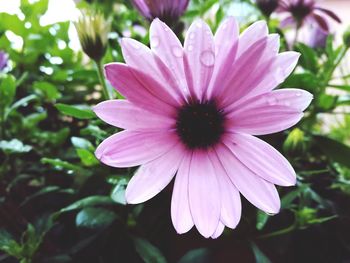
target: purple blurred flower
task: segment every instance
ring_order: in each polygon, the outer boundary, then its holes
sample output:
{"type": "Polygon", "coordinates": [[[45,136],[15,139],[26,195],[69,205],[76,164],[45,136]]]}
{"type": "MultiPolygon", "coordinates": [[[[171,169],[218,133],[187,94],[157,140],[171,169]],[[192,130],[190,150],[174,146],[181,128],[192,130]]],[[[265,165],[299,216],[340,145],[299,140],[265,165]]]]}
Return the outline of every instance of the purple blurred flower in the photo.
{"type": "Polygon", "coordinates": [[[257,6],[260,10],[266,17],[270,17],[270,16],[277,8],[279,4],[279,0],[256,0],[256,4],[257,6]]]}
{"type": "Polygon", "coordinates": [[[315,0],[280,0],[279,8],[278,12],[284,12],[289,13],[287,17],[280,23],[282,27],[290,26],[294,26],[299,28],[306,24],[315,24],[319,26],[323,30],[327,32],[329,31],[328,18],[331,18],[336,21],[340,23],[341,21],[339,17],[333,12],[327,9],[322,8],[316,5],[315,0]]]}
{"type": "Polygon", "coordinates": [[[155,18],[159,18],[163,21],[170,25],[175,24],[178,19],[185,11],[188,5],[189,0],[132,0],[133,4],[140,13],[144,17],[151,21],[155,18]]]}
{"type": "Polygon", "coordinates": [[[326,32],[319,27],[317,26],[312,26],[308,32],[308,39],[306,40],[306,44],[309,46],[313,48],[325,48],[327,40],[327,39],[330,34],[329,32],[326,32]]]}
{"type": "Polygon", "coordinates": [[[8,54],[2,51],[0,51],[0,70],[2,70],[7,66],[8,60],[8,54]]]}

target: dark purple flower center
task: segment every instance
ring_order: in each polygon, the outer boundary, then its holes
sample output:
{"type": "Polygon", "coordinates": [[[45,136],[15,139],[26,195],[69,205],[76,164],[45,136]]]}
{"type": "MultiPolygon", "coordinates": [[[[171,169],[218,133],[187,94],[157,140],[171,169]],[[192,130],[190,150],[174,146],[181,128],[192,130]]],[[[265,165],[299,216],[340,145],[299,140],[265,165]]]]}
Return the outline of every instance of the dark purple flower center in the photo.
{"type": "Polygon", "coordinates": [[[307,17],[313,10],[313,6],[314,5],[305,3],[303,0],[301,0],[296,3],[296,4],[290,6],[290,11],[294,18],[295,17],[298,21],[302,22],[306,16],[307,17]]]}
{"type": "Polygon", "coordinates": [[[268,17],[277,9],[278,5],[278,0],[257,0],[256,3],[258,7],[264,15],[268,17]]]}
{"type": "Polygon", "coordinates": [[[191,149],[202,148],[207,148],[214,145],[219,141],[221,137],[224,132],[224,125],[225,117],[223,111],[218,108],[214,100],[210,101],[202,102],[193,102],[186,104],[180,108],[177,116],[176,125],[176,129],[177,133],[181,139],[184,144],[191,149]]]}

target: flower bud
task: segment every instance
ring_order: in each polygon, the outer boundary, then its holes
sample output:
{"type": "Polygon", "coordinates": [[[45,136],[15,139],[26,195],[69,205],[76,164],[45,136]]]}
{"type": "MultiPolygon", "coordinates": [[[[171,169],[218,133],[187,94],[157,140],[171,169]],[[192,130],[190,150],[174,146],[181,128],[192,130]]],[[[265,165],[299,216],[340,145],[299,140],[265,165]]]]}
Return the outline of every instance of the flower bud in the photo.
{"type": "Polygon", "coordinates": [[[306,147],[305,143],[305,139],[304,132],[301,130],[297,128],[294,128],[289,134],[284,143],[283,148],[285,152],[292,153],[299,153],[304,151],[306,147]]]}
{"type": "Polygon", "coordinates": [[[343,39],[344,43],[345,46],[350,48],[350,26],[345,32],[343,35],[343,39]]]}
{"type": "Polygon", "coordinates": [[[271,17],[269,16],[277,9],[278,5],[278,0],[256,0],[256,3],[261,12],[267,17],[271,17]]]}
{"type": "Polygon", "coordinates": [[[8,54],[2,51],[0,51],[0,71],[4,69],[7,65],[8,61],[8,54]]]}
{"type": "Polygon", "coordinates": [[[89,10],[85,10],[80,12],[81,14],[77,22],[74,23],[76,28],[81,45],[84,52],[93,60],[98,62],[102,59],[106,52],[108,40],[108,34],[111,29],[111,20],[106,20],[103,14],[99,12],[89,10]]]}

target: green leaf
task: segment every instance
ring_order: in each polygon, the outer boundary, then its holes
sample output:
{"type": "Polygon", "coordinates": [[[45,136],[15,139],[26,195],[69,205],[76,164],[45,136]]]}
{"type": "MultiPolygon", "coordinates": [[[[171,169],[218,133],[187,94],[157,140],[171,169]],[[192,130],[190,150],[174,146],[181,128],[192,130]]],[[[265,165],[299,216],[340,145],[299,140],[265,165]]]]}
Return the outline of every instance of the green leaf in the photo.
{"type": "Polygon", "coordinates": [[[0,149],[4,151],[4,152],[8,154],[15,153],[24,153],[29,152],[32,148],[32,146],[26,145],[25,145],[20,141],[17,139],[12,139],[11,141],[7,141],[3,140],[0,141],[0,149]]]}
{"type": "Polygon", "coordinates": [[[188,252],[177,262],[180,263],[208,263],[212,262],[211,260],[210,253],[209,249],[205,248],[198,248],[200,249],[195,249],[188,252]]]}
{"type": "Polygon", "coordinates": [[[58,169],[62,169],[76,171],[81,171],[84,170],[80,167],[76,165],[74,165],[66,161],[60,160],[61,159],[57,159],[45,158],[45,157],[41,159],[41,163],[45,164],[49,164],[53,166],[58,169]]]}
{"type": "Polygon", "coordinates": [[[297,47],[296,48],[302,55],[300,60],[300,64],[306,69],[314,73],[317,73],[318,67],[317,62],[318,56],[315,50],[308,46],[302,43],[298,43],[297,47]]]}
{"type": "Polygon", "coordinates": [[[100,196],[96,195],[98,196],[90,196],[77,201],[74,203],[60,210],[61,213],[83,208],[96,206],[107,205],[111,205],[115,204],[111,198],[107,196],[100,196]]]}
{"type": "Polygon", "coordinates": [[[62,114],[74,117],[80,119],[91,119],[96,117],[95,115],[89,106],[83,105],[70,105],[59,103],[57,104],[55,104],[55,106],[62,114]]]}
{"type": "Polygon", "coordinates": [[[271,263],[271,262],[267,257],[259,248],[256,244],[252,242],[251,245],[251,247],[253,251],[255,257],[256,263],[271,263]]]}
{"type": "Polygon", "coordinates": [[[349,155],[350,157],[350,147],[342,143],[330,138],[324,136],[316,135],[314,138],[316,142],[318,147],[324,152],[324,154],[334,161],[347,167],[350,168],[349,155]]]}
{"type": "Polygon", "coordinates": [[[1,79],[0,80],[0,113],[3,112],[4,112],[5,108],[9,107],[9,105],[11,105],[14,99],[16,91],[16,82],[15,78],[11,75],[3,75],[5,76],[1,79]]]}
{"type": "Polygon", "coordinates": [[[55,100],[60,98],[61,97],[61,93],[58,91],[57,87],[50,83],[45,81],[38,81],[40,82],[35,82],[33,85],[33,87],[35,91],[38,95],[43,97],[48,101],[55,101],[55,100]]]}
{"type": "Polygon", "coordinates": [[[93,166],[99,164],[99,162],[96,158],[95,155],[88,150],[80,148],[76,150],[78,155],[79,156],[82,163],[86,166],[93,166]]]}
{"type": "Polygon", "coordinates": [[[139,255],[144,261],[146,263],[165,263],[167,262],[163,255],[161,253],[159,249],[154,246],[148,241],[144,239],[140,238],[133,238],[136,250],[139,255]]]}
{"type": "Polygon", "coordinates": [[[281,200],[281,208],[286,209],[284,208],[289,208],[294,200],[300,196],[300,194],[304,192],[309,186],[305,184],[303,185],[298,186],[298,188],[290,192],[284,196],[283,197],[281,200]]]}
{"type": "Polygon", "coordinates": [[[16,34],[17,35],[24,37],[28,34],[29,31],[25,28],[24,23],[24,22],[19,19],[17,15],[12,15],[5,13],[0,13],[0,22],[1,20],[0,27],[0,31],[6,32],[5,31],[9,30],[16,34]]]}
{"type": "Polygon", "coordinates": [[[321,86],[316,76],[310,72],[306,72],[304,73],[300,73],[291,75],[283,84],[282,86],[286,88],[301,88],[301,87],[309,91],[314,91],[316,90],[321,86]]]}
{"type": "Polygon", "coordinates": [[[75,148],[79,148],[88,150],[93,151],[94,149],[94,148],[91,142],[86,139],[79,137],[72,137],[71,140],[72,143],[75,148]]]}
{"type": "Polygon", "coordinates": [[[12,105],[9,108],[5,113],[5,120],[9,114],[14,110],[22,106],[26,106],[29,102],[34,100],[37,99],[37,96],[33,94],[31,94],[17,101],[12,105]]]}
{"type": "Polygon", "coordinates": [[[95,228],[105,227],[111,224],[117,217],[117,215],[113,212],[109,210],[102,208],[101,208],[88,207],[83,209],[77,214],[76,219],[76,224],[78,227],[95,228]]]}
{"type": "Polygon", "coordinates": [[[269,218],[269,215],[259,210],[257,212],[257,220],[256,227],[258,230],[262,230],[266,224],[269,218]]]}

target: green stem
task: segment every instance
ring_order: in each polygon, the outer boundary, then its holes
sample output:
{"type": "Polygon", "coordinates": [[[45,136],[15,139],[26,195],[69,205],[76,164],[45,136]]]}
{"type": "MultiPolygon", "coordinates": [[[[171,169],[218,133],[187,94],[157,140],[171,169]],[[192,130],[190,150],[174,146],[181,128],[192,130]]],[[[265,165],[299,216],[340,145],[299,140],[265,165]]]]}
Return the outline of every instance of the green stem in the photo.
{"type": "Polygon", "coordinates": [[[334,72],[341,62],[345,56],[348,50],[348,47],[344,47],[346,48],[343,48],[338,58],[338,59],[331,69],[327,72],[325,80],[325,87],[327,87],[332,78],[334,72]]]}
{"type": "Polygon", "coordinates": [[[293,40],[292,48],[294,48],[298,40],[300,28],[299,24],[298,22],[296,29],[294,41],[293,40]]]}
{"type": "Polygon", "coordinates": [[[104,98],[104,99],[108,100],[113,98],[112,97],[109,92],[106,83],[103,72],[103,67],[101,61],[95,61],[96,66],[97,68],[97,72],[100,83],[102,87],[102,91],[104,98]]]}
{"type": "Polygon", "coordinates": [[[296,229],[296,225],[295,223],[293,224],[292,225],[288,227],[274,232],[259,236],[258,239],[263,239],[272,237],[281,235],[286,234],[296,229]]]}

